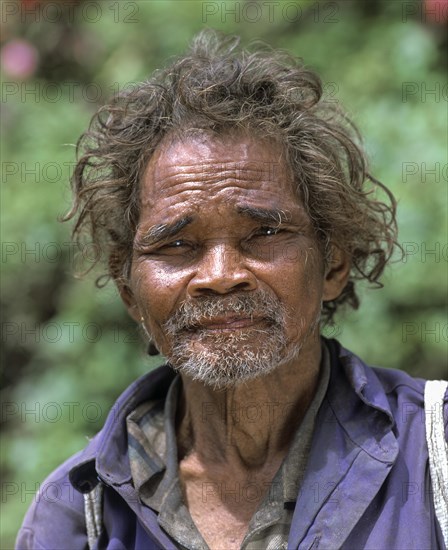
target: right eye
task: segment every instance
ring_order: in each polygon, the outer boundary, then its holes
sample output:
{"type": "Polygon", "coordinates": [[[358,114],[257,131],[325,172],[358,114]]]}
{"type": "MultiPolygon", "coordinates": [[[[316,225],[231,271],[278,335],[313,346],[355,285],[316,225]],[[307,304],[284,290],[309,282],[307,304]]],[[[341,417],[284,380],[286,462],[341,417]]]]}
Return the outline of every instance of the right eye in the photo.
{"type": "Polygon", "coordinates": [[[254,236],[273,236],[280,232],[282,230],[278,227],[268,226],[262,226],[255,232],[254,236]]]}
{"type": "Polygon", "coordinates": [[[153,255],[159,254],[165,256],[181,256],[188,257],[192,256],[197,248],[195,244],[190,242],[183,239],[174,239],[176,240],[165,242],[167,243],[162,244],[150,253],[153,255]]]}
{"type": "Polygon", "coordinates": [[[162,246],[161,248],[172,248],[177,249],[183,247],[181,246],[186,246],[186,242],[180,239],[179,239],[174,241],[173,241],[162,246]]]}

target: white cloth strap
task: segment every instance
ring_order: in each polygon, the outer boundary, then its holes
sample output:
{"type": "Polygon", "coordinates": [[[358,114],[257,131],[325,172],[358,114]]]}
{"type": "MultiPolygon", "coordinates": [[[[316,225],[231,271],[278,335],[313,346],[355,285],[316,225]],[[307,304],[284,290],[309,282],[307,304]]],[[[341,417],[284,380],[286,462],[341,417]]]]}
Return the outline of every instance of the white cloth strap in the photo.
{"type": "Polygon", "coordinates": [[[103,487],[102,483],[99,483],[91,492],[84,494],[84,503],[86,526],[88,541],[88,546],[90,550],[97,548],[97,543],[102,531],[102,512],[103,500],[102,496],[103,492],[103,487]]]}
{"type": "Polygon", "coordinates": [[[425,419],[426,437],[429,455],[430,474],[432,483],[435,512],[438,521],[442,532],[446,547],[448,547],[448,446],[445,438],[443,416],[443,404],[444,396],[448,386],[448,381],[436,380],[426,382],[424,395],[425,409],[425,419]]]}

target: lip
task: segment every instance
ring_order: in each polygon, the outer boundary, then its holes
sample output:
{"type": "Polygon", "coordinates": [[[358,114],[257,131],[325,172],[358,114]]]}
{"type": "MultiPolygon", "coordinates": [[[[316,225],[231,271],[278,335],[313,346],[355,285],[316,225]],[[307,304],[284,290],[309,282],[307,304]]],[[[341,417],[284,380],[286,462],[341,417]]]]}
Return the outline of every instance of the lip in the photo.
{"type": "Polygon", "coordinates": [[[251,327],[259,324],[265,321],[265,319],[261,317],[252,318],[250,317],[239,317],[232,316],[228,317],[217,317],[210,319],[202,320],[197,326],[198,329],[205,330],[232,330],[251,327]]]}

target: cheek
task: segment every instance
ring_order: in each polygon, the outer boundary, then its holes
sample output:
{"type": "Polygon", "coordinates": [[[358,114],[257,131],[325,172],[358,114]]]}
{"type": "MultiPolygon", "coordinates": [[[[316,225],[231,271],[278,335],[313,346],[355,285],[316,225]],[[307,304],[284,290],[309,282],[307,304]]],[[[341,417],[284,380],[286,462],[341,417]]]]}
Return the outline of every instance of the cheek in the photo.
{"type": "Polygon", "coordinates": [[[147,319],[158,324],[165,322],[175,308],[176,305],[182,295],[182,289],[186,284],[182,276],[178,273],[175,275],[157,267],[146,264],[137,268],[134,272],[132,279],[132,288],[136,299],[141,310],[147,319]]]}
{"type": "Polygon", "coordinates": [[[306,261],[285,262],[281,269],[277,272],[276,277],[279,282],[278,285],[279,297],[286,306],[291,316],[291,325],[293,330],[297,333],[300,327],[312,323],[320,311],[323,295],[323,284],[324,278],[323,267],[319,257],[314,254],[309,254],[306,261]]]}

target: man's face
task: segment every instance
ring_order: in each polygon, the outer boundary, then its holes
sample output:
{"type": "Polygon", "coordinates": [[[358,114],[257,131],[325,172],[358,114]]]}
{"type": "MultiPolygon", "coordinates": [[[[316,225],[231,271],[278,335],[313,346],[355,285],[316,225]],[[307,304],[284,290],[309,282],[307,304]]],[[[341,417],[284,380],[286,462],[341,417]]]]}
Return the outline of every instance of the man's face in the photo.
{"type": "Polygon", "coordinates": [[[147,166],[141,188],[141,215],[135,238],[130,283],[125,300],[133,317],[144,324],[158,348],[176,369],[215,387],[225,387],[266,373],[283,363],[296,360],[300,349],[316,343],[322,300],[335,298],[342,288],[324,267],[310,220],[293,190],[293,184],[280,147],[272,143],[244,137],[217,139],[206,134],[162,143],[147,166]]]}

